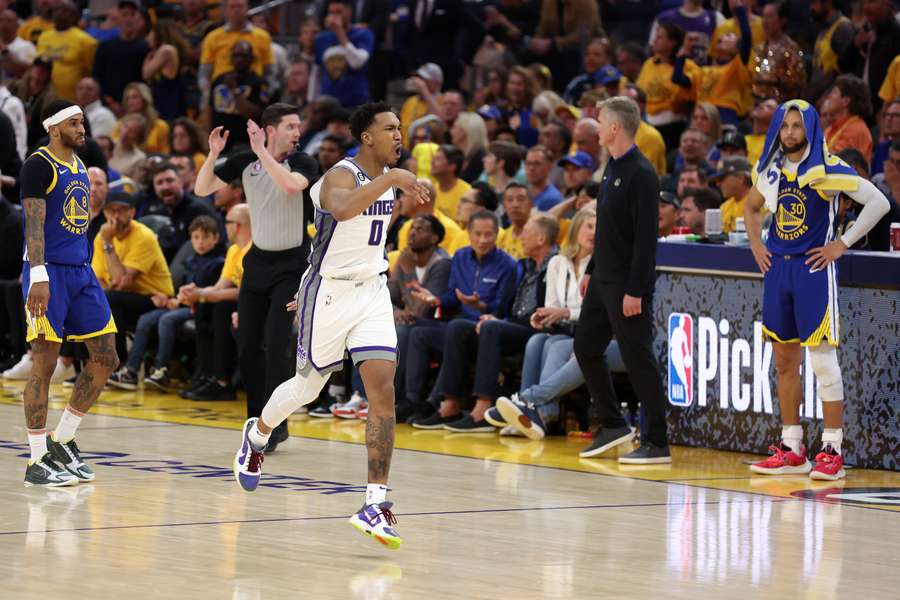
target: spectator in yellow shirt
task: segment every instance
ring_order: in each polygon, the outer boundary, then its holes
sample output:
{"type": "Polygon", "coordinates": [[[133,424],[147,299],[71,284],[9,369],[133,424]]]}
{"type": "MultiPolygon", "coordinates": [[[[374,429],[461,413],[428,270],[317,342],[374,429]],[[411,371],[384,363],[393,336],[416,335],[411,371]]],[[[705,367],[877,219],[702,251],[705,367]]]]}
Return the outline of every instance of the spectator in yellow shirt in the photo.
{"type": "Polygon", "coordinates": [[[152,299],[153,294],[163,294],[169,297],[175,296],[172,278],[161,248],[154,233],[146,226],[133,220],[135,213],[135,198],[123,190],[115,190],[107,196],[104,206],[104,214],[106,221],[95,238],[91,265],[101,285],[105,290],[118,331],[116,338],[117,352],[123,364],[127,358],[126,337],[127,331],[133,331],[141,315],[155,309],[152,299]]]}
{"type": "MultiPolygon", "coordinates": [[[[400,110],[401,130],[406,133],[414,121],[418,120],[428,114],[438,114],[439,108],[439,94],[443,81],[443,71],[436,63],[425,63],[416,70],[414,74],[407,79],[406,86],[407,91],[415,93],[405,100],[400,110]]],[[[404,136],[404,146],[410,149],[412,144],[409,136],[404,136]]]]}
{"type": "Polygon", "coordinates": [[[231,49],[236,42],[243,40],[251,44],[254,59],[250,70],[263,77],[269,83],[269,89],[277,89],[280,83],[274,80],[274,60],[272,50],[272,41],[268,32],[250,24],[248,17],[248,0],[224,0],[225,24],[213,30],[204,38],[201,46],[200,65],[198,75],[199,87],[204,96],[200,104],[201,108],[208,106],[208,96],[211,82],[224,73],[232,70],[231,60],[231,49]]]}
{"type": "Polygon", "coordinates": [[[441,145],[432,158],[431,171],[432,178],[436,181],[436,196],[435,207],[446,216],[452,219],[456,216],[458,202],[462,196],[471,186],[459,177],[464,161],[464,156],[461,150],[451,145],[441,145]]]}
{"type": "Polygon", "coordinates": [[[719,181],[719,186],[722,196],[727,199],[720,206],[724,233],[730,233],[734,231],[737,218],[743,218],[745,203],[752,187],[751,170],[751,164],[743,157],[729,157],[722,160],[722,168],[715,176],[719,181]]]}
{"type": "MultiPolygon", "coordinates": [[[[122,102],[126,114],[137,113],[145,117],[147,124],[146,134],[139,148],[146,153],[159,153],[166,154],[170,153],[169,138],[170,128],[168,123],[160,118],[154,106],[151,89],[144,83],[140,82],[133,82],[126,86],[122,102]]],[[[112,138],[118,142],[120,138],[120,131],[122,122],[121,118],[114,128],[112,138]]]]}
{"type": "MultiPolygon", "coordinates": [[[[763,26],[762,18],[752,13],[752,9],[756,3],[756,0],[728,0],[733,14],[737,6],[742,5],[748,13],[752,39],[752,45],[756,45],[763,42],[765,36],[763,26]]],[[[739,34],[740,30],[739,24],[736,18],[733,17],[726,20],[717,26],[710,41],[710,47],[715,48],[719,42],[720,38],[727,34],[739,34]]]]}
{"type": "Polygon", "coordinates": [[[401,204],[400,210],[401,214],[410,218],[401,226],[398,232],[397,245],[397,251],[403,251],[408,245],[409,231],[416,217],[430,214],[435,216],[444,228],[444,236],[439,245],[451,257],[457,246],[457,238],[461,237],[468,240],[468,234],[458,226],[455,220],[436,209],[436,190],[434,184],[425,178],[418,181],[428,190],[431,201],[420,205],[414,200],[405,195],[400,196],[399,200],[401,204]]]}
{"type": "Polygon", "coordinates": [[[503,196],[504,211],[510,222],[510,226],[500,230],[497,239],[497,247],[517,260],[522,259],[526,257],[522,244],[521,236],[525,225],[532,214],[532,201],[526,186],[516,182],[508,184],[503,196]]]}
{"type": "Polygon", "coordinates": [[[883,102],[885,106],[896,98],[900,98],[900,54],[894,58],[890,64],[885,78],[879,90],[878,96],[883,102]]]}
{"type": "Polygon", "coordinates": [[[462,230],[462,235],[458,235],[448,252],[451,255],[461,248],[469,246],[468,227],[470,217],[477,212],[484,210],[495,213],[498,206],[498,196],[486,181],[477,181],[462,197],[457,206],[456,222],[462,230]]]}
{"type": "MultiPolygon", "coordinates": [[[[669,149],[677,147],[680,134],[686,124],[689,114],[689,105],[692,95],[690,91],[672,81],[676,54],[683,43],[685,34],[682,28],[670,22],[659,24],[653,44],[653,56],[644,62],[636,83],[647,95],[646,109],[648,122],[659,130],[669,149]]],[[[696,64],[688,58],[683,66],[684,74],[689,78],[694,76],[697,69],[696,64]]]]}
{"type": "Polygon", "coordinates": [[[647,96],[643,89],[634,84],[627,84],[622,95],[632,98],[638,105],[641,111],[642,119],[635,137],[635,143],[640,151],[653,165],[659,176],[666,175],[666,146],[662,136],[656,128],[645,121],[647,96]]]}
{"type": "Polygon", "coordinates": [[[758,103],[750,113],[750,118],[752,126],[752,130],[751,134],[745,137],[748,162],[754,167],[761,155],[764,145],[767,132],[774,114],[778,107],[778,103],[775,99],[769,98],[758,103]]]}
{"type": "Polygon", "coordinates": [[[75,101],[75,88],[81,79],[91,74],[98,43],[95,39],[77,27],[79,12],[75,5],[68,0],[62,0],[53,11],[54,28],[41,33],[37,43],[37,54],[53,62],[51,79],[58,96],[71,101],[75,101]]]}
{"type": "Polygon", "coordinates": [[[58,3],[58,0],[36,0],[35,5],[35,14],[30,17],[19,27],[17,36],[36,45],[40,36],[44,31],[54,30],[53,12],[58,3]]]}

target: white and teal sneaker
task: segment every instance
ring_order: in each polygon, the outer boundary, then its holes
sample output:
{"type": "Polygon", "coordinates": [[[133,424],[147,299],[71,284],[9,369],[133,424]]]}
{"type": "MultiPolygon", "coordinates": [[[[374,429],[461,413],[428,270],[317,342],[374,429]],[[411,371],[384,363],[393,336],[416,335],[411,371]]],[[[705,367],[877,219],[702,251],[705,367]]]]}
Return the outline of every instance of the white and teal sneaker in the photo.
{"type": "Polygon", "coordinates": [[[95,474],[89,465],[82,460],[79,449],[74,439],[63,444],[57,441],[52,433],[47,435],[47,444],[48,450],[55,461],[62,465],[64,469],[76,477],[81,481],[89,482],[95,480],[95,474]]]}
{"type": "Polygon", "coordinates": [[[399,535],[393,528],[397,521],[390,509],[392,505],[391,501],[378,504],[365,505],[349,519],[349,523],[359,531],[373,538],[383,545],[390,549],[395,550],[401,546],[402,540],[399,535]]]}
{"type": "Polygon", "coordinates": [[[28,487],[34,486],[53,487],[69,486],[76,485],[79,481],[78,477],[69,472],[53,460],[52,456],[49,451],[42,458],[37,461],[29,461],[26,470],[24,485],[28,487]]]}
{"type": "Polygon", "coordinates": [[[248,436],[249,432],[259,419],[257,418],[251,418],[246,421],[242,430],[242,443],[234,458],[233,469],[235,477],[242,489],[248,492],[254,491],[257,487],[261,476],[261,468],[264,458],[263,451],[258,451],[253,448],[248,436]]]}

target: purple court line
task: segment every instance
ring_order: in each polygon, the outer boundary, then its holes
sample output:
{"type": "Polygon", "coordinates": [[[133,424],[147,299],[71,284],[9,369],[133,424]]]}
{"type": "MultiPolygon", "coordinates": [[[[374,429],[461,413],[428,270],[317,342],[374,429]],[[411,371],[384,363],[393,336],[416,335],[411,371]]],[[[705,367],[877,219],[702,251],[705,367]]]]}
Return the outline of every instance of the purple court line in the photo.
{"type": "MultiPolygon", "coordinates": [[[[153,524],[52,529],[25,531],[14,531],[0,532],[0,536],[9,536],[40,533],[59,533],[158,528],[240,524],[277,523],[348,519],[348,515],[337,516],[291,517],[256,519],[207,521],[153,524]]],[[[448,516],[474,514],[574,510],[630,508],[646,508],[672,506],[687,506],[720,504],[720,499],[701,502],[695,502],[612,504],[573,506],[475,509],[452,511],[440,511],[405,513],[396,513],[397,517],[436,516],[448,516]]],[[[735,500],[730,503],[750,503],[751,499],[735,500]]],[[[790,500],[789,498],[770,498],[774,502],[790,500]]]]}

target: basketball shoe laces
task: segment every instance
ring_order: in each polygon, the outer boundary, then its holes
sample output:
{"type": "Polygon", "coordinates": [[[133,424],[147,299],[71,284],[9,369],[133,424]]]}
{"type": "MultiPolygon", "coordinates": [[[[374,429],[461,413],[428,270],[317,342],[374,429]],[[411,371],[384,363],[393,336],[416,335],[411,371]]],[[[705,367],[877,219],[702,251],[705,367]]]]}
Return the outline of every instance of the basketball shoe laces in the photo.
{"type": "Polygon", "coordinates": [[[397,521],[396,517],[393,514],[390,508],[384,507],[379,505],[379,509],[386,521],[388,526],[392,526],[396,525],[397,521]]]}
{"type": "Polygon", "coordinates": [[[66,451],[70,459],[70,462],[80,462],[80,451],[74,439],[61,445],[66,451]]]}

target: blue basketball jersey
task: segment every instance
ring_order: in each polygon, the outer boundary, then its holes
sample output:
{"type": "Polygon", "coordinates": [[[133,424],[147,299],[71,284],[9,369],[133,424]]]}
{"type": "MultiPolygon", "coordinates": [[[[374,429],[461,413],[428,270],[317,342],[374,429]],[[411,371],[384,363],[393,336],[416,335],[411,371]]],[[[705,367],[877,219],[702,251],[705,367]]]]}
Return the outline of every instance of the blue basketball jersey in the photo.
{"type": "MultiPolygon", "coordinates": [[[[87,232],[90,221],[89,199],[90,195],[90,183],[84,163],[75,155],[72,163],[67,163],[58,158],[46,147],[40,147],[25,161],[47,161],[52,169],[52,178],[43,196],[46,202],[46,214],[44,226],[45,246],[45,262],[58,264],[79,265],[87,264],[91,262],[92,247],[87,238],[87,232]]],[[[24,259],[27,259],[27,247],[24,259]]]]}
{"type": "Polygon", "coordinates": [[[834,221],[838,207],[837,196],[828,196],[808,186],[801,188],[797,183],[796,174],[783,171],[780,180],[777,207],[771,223],[767,240],[767,248],[775,255],[796,255],[803,254],[809,249],[823,245],[831,241],[834,221]]]}

